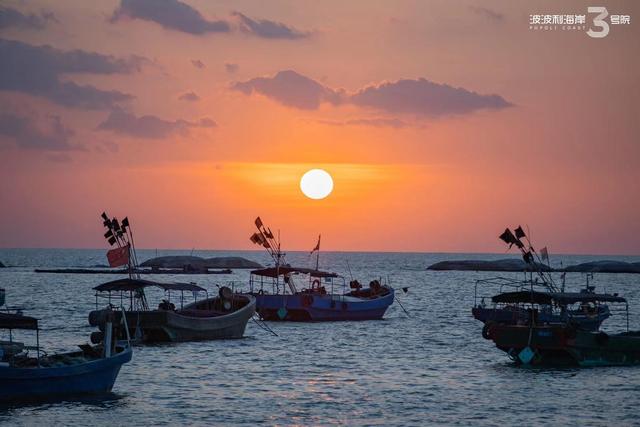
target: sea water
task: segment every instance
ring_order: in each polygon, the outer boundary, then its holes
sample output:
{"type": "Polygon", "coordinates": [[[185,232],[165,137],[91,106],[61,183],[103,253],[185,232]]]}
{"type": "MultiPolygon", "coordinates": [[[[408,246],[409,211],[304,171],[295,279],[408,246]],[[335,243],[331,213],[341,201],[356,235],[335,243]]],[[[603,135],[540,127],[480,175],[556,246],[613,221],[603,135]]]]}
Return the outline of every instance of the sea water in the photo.
{"type": "MultiPolygon", "coordinates": [[[[497,273],[426,271],[428,264],[448,259],[497,259],[505,255],[402,253],[321,253],[320,266],[366,283],[375,278],[389,279],[408,315],[397,302],[389,308],[383,321],[324,323],[269,323],[277,338],[250,322],[244,339],[236,340],[135,346],[132,362],[123,366],[112,393],[99,397],[0,407],[0,422],[12,425],[251,425],[259,423],[285,425],[499,425],[571,424],[576,425],[628,425],[640,422],[640,367],[537,369],[517,367],[490,342],[481,337],[482,324],[471,317],[476,279],[494,277],[497,273]],[[406,295],[400,288],[409,287],[406,295]]],[[[105,250],[1,249],[0,260],[11,267],[0,270],[0,286],[6,289],[8,305],[24,307],[25,313],[41,319],[41,346],[48,352],[65,351],[87,341],[92,330],[86,316],[95,307],[94,286],[119,276],[34,273],[34,268],[94,267],[106,264],[105,250]]],[[[640,274],[596,274],[593,281],[598,291],[617,292],[630,300],[630,328],[640,330],[640,274]]],[[[152,279],[196,282],[215,294],[217,286],[232,282],[236,288],[246,286],[250,272],[236,269],[232,275],[156,275],[152,279]]],[[[567,265],[599,259],[638,261],[637,257],[562,256],[551,259],[554,266],[567,265]]],[[[268,265],[268,255],[256,252],[195,251],[195,256],[243,256],[268,265]]],[[[614,332],[626,326],[626,319],[619,314],[604,322],[603,330],[614,332]]],[[[311,266],[316,262],[305,253],[290,253],[287,258],[292,264],[311,266]]],[[[577,290],[585,284],[584,274],[567,274],[567,290],[577,290]]],[[[152,307],[163,297],[160,290],[150,289],[147,293],[152,307]]],[[[21,331],[20,336],[28,345],[36,342],[32,333],[21,331]]],[[[141,250],[137,256],[142,260],[155,256],[156,251],[141,250]]],[[[183,251],[157,251],[158,255],[190,253],[183,251]]],[[[522,278],[522,273],[499,273],[504,277],[522,278]]]]}

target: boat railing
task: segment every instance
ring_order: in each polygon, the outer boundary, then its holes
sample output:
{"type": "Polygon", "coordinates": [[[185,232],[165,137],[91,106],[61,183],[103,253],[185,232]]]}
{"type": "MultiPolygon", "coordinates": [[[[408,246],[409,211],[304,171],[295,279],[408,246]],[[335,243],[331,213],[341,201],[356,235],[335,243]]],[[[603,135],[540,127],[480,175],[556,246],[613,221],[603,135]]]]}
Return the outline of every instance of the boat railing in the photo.
{"type": "MultiPolygon", "coordinates": [[[[286,278],[283,274],[276,277],[271,277],[251,274],[249,281],[249,292],[266,294],[279,295],[294,294],[298,291],[294,277],[298,275],[292,275],[286,278]]],[[[310,287],[314,281],[318,280],[320,284],[328,284],[330,288],[330,293],[334,294],[336,289],[341,287],[344,291],[346,288],[346,281],[343,276],[329,277],[316,277],[310,274],[308,286],[310,287]]]]}
{"type": "Polygon", "coordinates": [[[521,280],[499,276],[485,279],[477,279],[474,288],[474,306],[477,307],[486,299],[491,300],[497,289],[497,293],[502,293],[510,291],[537,290],[548,291],[548,287],[544,283],[540,283],[537,278],[532,280],[528,279],[521,280]],[[489,288],[493,290],[494,294],[484,293],[485,292],[479,293],[479,287],[485,288],[487,293],[489,288]]]}
{"type": "Polygon", "coordinates": [[[135,291],[95,291],[95,306],[97,311],[100,306],[100,300],[106,300],[108,306],[120,306],[124,307],[126,300],[129,300],[129,304],[128,311],[145,311],[149,310],[148,304],[144,290],[140,289],[135,291]]]}

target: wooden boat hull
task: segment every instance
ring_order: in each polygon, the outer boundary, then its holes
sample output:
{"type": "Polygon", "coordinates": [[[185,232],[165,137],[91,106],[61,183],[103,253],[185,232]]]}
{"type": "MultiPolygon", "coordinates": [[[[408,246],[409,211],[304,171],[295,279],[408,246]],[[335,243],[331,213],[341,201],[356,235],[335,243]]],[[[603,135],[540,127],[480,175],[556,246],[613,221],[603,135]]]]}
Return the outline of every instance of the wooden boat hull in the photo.
{"type": "Polygon", "coordinates": [[[543,365],[610,366],[640,364],[640,332],[634,332],[610,335],[603,332],[595,332],[582,330],[566,325],[555,325],[535,326],[531,328],[527,325],[509,325],[493,323],[488,323],[483,331],[483,336],[493,341],[498,348],[511,356],[513,360],[520,364],[543,365]],[[523,360],[519,355],[528,347],[532,350],[533,355],[530,361],[523,360]]]}
{"type": "Polygon", "coordinates": [[[242,296],[248,300],[244,306],[234,311],[213,317],[207,317],[205,310],[198,310],[194,307],[208,302],[215,301],[218,297],[205,300],[185,306],[183,310],[172,311],[168,310],[130,311],[126,313],[127,321],[132,337],[136,340],[144,342],[179,342],[242,338],[248,322],[255,313],[256,302],[254,297],[242,296]]]}
{"type": "Polygon", "coordinates": [[[391,287],[389,292],[376,298],[366,299],[340,295],[299,294],[287,295],[255,294],[257,311],[263,320],[278,321],[342,321],[375,320],[382,319],[387,309],[394,302],[394,291],[391,287]]]}
{"type": "Polygon", "coordinates": [[[132,357],[132,351],[129,347],[108,358],[98,359],[74,365],[55,367],[42,367],[20,368],[5,366],[0,366],[0,401],[15,401],[34,400],[66,396],[105,393],[111,391],[113,387],[122,365],[130,361],[132,357]]]}

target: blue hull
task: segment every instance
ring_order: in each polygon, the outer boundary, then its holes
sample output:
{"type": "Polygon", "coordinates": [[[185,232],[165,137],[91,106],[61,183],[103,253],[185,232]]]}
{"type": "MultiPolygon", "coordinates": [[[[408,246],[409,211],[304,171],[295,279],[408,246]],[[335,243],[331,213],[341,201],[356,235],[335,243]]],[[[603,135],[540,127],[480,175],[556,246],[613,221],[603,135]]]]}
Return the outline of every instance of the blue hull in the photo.
{"type": "Polygon", "coordinates": [[[301,294],[287,295],[253,294],[256,298],[256,310],[263,320],[286,321],[343,321],[374,320],[381,319],[389,306],[394,302],[394,292],[392,288],[387,295],[372,299],[349,297],[338,295],[301,294]]]}
{"type": "Polygon", "coordinates": [[[63,396],[102,393],[111,391],[122,365],[130,361],[132,356],[131,347],[107,359],[98,359],[75,365],[59,367],[19,368],[0,366],[0,401],[33,400],[63,396]]]}

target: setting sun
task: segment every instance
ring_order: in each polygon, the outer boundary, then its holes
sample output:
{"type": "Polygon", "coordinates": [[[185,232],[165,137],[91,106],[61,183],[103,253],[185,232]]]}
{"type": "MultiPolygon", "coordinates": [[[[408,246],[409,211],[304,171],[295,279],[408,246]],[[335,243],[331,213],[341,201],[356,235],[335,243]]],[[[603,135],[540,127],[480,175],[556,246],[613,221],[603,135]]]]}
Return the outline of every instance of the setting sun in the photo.
{"type": "Polygon", "coordinates": [[[315,199],[323,199],[331,193],[333,189],[333,180],[330,174],[324,170],[320,169],[313,169],[306,172],[302,177],[300,181],[300,186],[301,190],[308,198],[315,199]]]}

